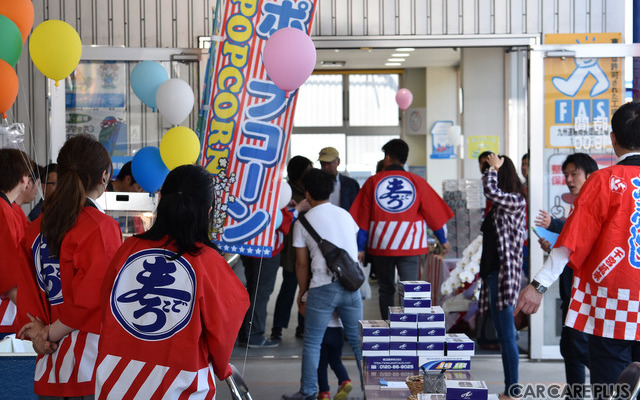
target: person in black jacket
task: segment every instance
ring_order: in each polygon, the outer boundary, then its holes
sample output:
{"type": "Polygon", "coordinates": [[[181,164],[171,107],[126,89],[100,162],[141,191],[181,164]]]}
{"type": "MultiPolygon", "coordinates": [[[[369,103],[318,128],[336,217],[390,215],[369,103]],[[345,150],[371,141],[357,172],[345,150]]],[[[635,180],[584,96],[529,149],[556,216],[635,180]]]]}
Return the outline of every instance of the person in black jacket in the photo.
{"type": "Polygon", "coordinates": [[[348,211],[353,203],[360,188],[360,187],[357,181],[338,172],[338,167],[340,164],[339,152],[333,147],[326,147],[321,150],[319,154],[319,161],[321,165],[321,169],[331,174],[334,178],[334,190],[330,197],[330,203],[340,207],[348,211]]]}

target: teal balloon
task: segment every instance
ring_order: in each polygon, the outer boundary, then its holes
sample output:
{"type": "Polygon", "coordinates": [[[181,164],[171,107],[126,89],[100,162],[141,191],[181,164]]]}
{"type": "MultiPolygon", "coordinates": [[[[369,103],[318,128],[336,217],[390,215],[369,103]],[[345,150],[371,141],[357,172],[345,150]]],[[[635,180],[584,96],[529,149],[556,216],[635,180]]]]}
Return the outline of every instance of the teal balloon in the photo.
{"type": "Polygon", "coordinates": [[[168,80],[169,78],[167,71],[160,63],[153,61],[143,61],[135,66],[131,73],[131,86],[134,93],[143,103],[155,111],[157,107],[156,102],[156,93],[161,84],[168,80]]]}
{"type": "Polygon", "coordinates": [[[0,15],[0,59],[4,60],[14,68],[21,54],[23,45],[22,37],[19,29],[13,21],[4,15],[0,15]]]}
{"type": "Polygon", "coordinates": [[[153,193],[160,189],[166,178],[169,173],[169,169],[165,165],[161,157],[159,148],[150,146],[141,149],[133,156],[131,167],[133,176],[135,180],[146,192],[153,193]]]}

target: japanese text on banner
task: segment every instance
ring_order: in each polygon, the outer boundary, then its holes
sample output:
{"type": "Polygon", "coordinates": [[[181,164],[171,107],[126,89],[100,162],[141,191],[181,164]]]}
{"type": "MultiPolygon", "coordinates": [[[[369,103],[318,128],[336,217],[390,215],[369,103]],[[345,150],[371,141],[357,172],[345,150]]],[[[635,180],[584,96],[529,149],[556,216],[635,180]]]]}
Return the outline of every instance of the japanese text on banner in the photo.
{"type": "Polygon", "coordinates": [[[282,175],[293,123],[296,95],[286,98],[285,93],[269,80],[261,60],[261,54],[267,39],[278,29],[290,27],[310,33],[317,0],[230,0],[223,3],[220,39],[211,54],[214,63],[212,85],[208,103],[207,127],[203,144],[202,165],[214,175],[216,195],[213,238],[223,251],[253,256],[271,256],[274,244],[275,222],[282,175]]]}

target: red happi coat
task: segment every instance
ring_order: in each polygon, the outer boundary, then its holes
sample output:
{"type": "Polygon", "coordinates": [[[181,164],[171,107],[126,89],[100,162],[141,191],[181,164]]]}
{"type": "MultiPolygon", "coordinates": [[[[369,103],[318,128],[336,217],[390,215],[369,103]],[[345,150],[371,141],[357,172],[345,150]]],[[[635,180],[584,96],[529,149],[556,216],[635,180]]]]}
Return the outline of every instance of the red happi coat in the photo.
{"type": "MultiPolygon", "coordinates": [[[[0,251],[2,255],[2,261],[0,261],[0,333],[15,333],[19,328],[15,320],[16,314],[16,305],[3,295],[17,285],[18,280],[19,268],[18,249],[19,243],[24,233],[24,226],[13,206],[4,195],[0,195],[0,251]]],[[[24,215],[24,213],[21,208],[19,211],[24,215]]]]}
{"type": "Polygon", "coordinates": [[[122,242],[120,228],[116,221],[93,206],[85,206],[79,215],[75,225],[64,237],[59,258],[50,256],[45,240],[40,233],[40,217],[29,226],[22,242],[23,266],[18,292],[18,310],[20,320],[25,320],[27,312],[49,324],[59,320],[66,325],[77,329],[60,340],[57,350],[51,354],[37,357],[35,373],[35,393],[44,396],[69,397],[90,395],[94,393],[95,383],[94,367],[96,362],[101,321],[101,290],[109,262],[122,242]]]}
{"type": "Polygon", "coordinates": [[[373,255],[382,256],[407,256],[424,254],[428,253],[427,232],[427,226],[433,230],[439,230],[454,214],[448,206],[423,178],[401,169],[391,169],[379,173],[366,180],[349,211],[360,228],[368,232],[367,252],[373,255]]]}
{"type": "Polygon", "coordinates": [[[574,270],[574,278],[571,300],[565,324],[583,332],[602,337],[626,340],[640,340],[640,332],[638,328],[640,295],[640,166],[624,165],[614,165],[591,174],[574,203],[573,212],[567,220],[555,246],[563,246],[571,250],[570,265],[574,270]]]}
{"type": "Polygon", "coordinates": [[[179,399],[195,398],[212,399],[215,394],[214,373],[222,380],[231,375],[229,361],[236,337],[249,304],[247,291],[224,259],[214,249],[204,246],[196,256],[185,254],[176,259],[172,246],[165,248],[166,239],[155,242],[134,237],[126,240],[111,264],[108,281],[103,294],[103,304],[109,305],[104,309],[103,322],[96,374],[96,399],[158,399],[162,398],[179,399]]]}
{"type": "Polygon", "coordinates": [[[17,219],[20,225],[20,237],[21,239],[29,223],[28,219],[21,206],[14,202],[12,205],[12,207],[15,213],[17,219]]]}

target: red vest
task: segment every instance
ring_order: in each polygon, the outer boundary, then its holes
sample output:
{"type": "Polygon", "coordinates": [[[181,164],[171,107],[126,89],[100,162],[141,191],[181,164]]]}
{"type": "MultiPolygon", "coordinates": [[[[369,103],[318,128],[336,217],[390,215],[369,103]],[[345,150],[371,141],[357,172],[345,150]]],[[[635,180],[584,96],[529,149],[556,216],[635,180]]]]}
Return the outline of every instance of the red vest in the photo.
{"type": "Polygon", "coordinates": [[[50,257],[46,242],[40,234],[40,218],[30,225],[22,242],[23,266],[18,292],[18,304],[19,320],[25,320],[27,311],[49,324],[58,320],[76,330],[63,338],[55,352],[48,355],[39,355],[36,362],[34,393],[44,396],[69,397],[92,395],[95,389],[94,367],[96,362],[101,321],[101,289],[109,263],[122,242],[122,238],[119,226],[115,220],[94,207],[84,207],[72,229],[64,236],[59,257],[50,257]]]}
{"type": "Polygon", "coordinates": [[[415,174],[400,170],[389,170],[378,173],[366,180],[349,211],[360,228],[368,232],[367,252],[373,255],[388,256],[405,256],[425,254],[428,252],[427,234],[427,226],[433,230],[439,230],[454,214],[448,206],[424,179],[415,174]]]}
{"type": "Polygon", "coordinates": [[[640,167],[615,165],[592,173],[574,203],[574,208],[559,237],[556,246],[565,246],[571,251],[570,264],[574,270],[574,281],[566,325],[589,334],[609,338],[627,340],[640,340],[638,328],[640,283],[640,167]]]}
{"type": "Polygon", "coordinates": [[[186,254],[174,261],[175,253],[163,248],[165,240],[154,242],[133,237],[127,240],[115,256],[110,268],[108,281],[103,294],[103,303],[111,305],[105,309],[96,374],[96,399],[119,398],[164,398],[179,399],[192,397],[211,399],[215,393],[214,373],[222,380],[231,374],[229,362],[236,337],[249,304],[247,291],[223,258],[213,249],[203,246],[200,254],[194,256],[186,254]]]}

